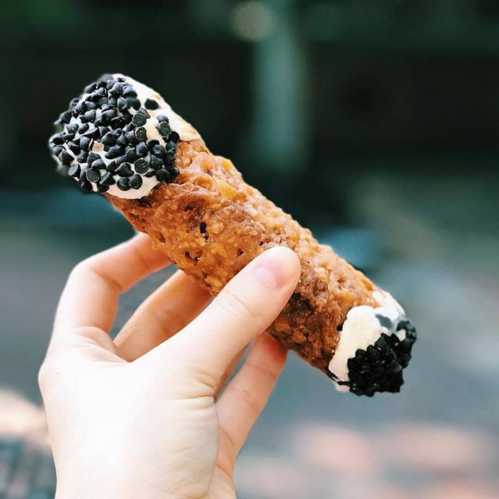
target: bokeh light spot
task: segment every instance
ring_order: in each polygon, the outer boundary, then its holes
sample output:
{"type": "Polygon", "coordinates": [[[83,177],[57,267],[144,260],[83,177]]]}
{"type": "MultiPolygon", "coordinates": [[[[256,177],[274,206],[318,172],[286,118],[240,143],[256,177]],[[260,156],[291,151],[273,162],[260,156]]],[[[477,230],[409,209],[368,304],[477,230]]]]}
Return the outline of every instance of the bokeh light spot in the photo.
{"type": "Polygon", "coordinates": [[[248,1],[239,3],[234,9],[232,13],[231,20],[232,27],[236,35],[242,39],[247,41],[256,42],[260,41],[268,37],[272,32],[274,25],[274,19],[273,14],[267,5],[260,1],[248,1]]]}

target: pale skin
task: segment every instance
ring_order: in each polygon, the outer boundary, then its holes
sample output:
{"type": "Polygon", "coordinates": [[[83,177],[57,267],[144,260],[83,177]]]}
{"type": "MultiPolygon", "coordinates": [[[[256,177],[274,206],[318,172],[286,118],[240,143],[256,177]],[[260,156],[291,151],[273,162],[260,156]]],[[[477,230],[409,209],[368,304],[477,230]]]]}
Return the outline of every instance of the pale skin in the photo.
{"type": "Polygon", "coordinates": [[[234,470],[237,457],[252,428],[265,406],[285,363],[286,351],[265,332],[289,299],[299,279],[300,267],[298,257],[288,248],[274,248],[257,257],[230,282],[214,300],[189,277],[179,271],[142,303],[114,340],[109,335],[117,310],[119,296],[146,276],[170,264],[164,254],[153,249],[148,236],[140,235],[127,242],[83,261],[72,271],[60,300],[51,343],[40,371],[39,380],[46,410],[57,473],[57,499],[166,499],[235,499],[234,470]],[[241,369],[231,380],[230,375],[242,352],[251,344],[250,351],[241,369]]]}

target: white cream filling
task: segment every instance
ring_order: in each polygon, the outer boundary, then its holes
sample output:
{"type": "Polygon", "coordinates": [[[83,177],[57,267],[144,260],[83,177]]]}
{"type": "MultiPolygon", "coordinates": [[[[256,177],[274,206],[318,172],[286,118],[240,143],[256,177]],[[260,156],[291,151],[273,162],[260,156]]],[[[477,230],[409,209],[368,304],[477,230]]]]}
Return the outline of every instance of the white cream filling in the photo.
{"type": "MultiPolygon", "coordinates": [[[[188,123],[175,113],[172,109],[164,100],[161,95],[149,87],[127,76],[117,73],[112,75],[114,79],[123,78],[124,82],[132,86],[137,93],[137,97],[141,103],[141,107],[145,109],[145,100],[150,99],[158,102],[158,108],[153,110],[146,109],[150,116],[144,126],[147,133],[147,141],[156,140],[163,146],[165,146],[165,141],[158,131],[157,127],[159,123],[157,117],[161,115],[167,116],[171,130],[176,132],[182,141],[189,141],[201,138],[198,132],[188,123]]],[[[147,177],[143,174],[139,174],[142,180],[142,184],[140,188],[136,189],[132,188],[126,191],[120,190],[116,183],[109,187],[108,194],[125,199],[139,199],[149,195],[154,188],[160,181],[155,177],[147,177]]],[[[107,166],[112,160],[105,157],[104,152],[104,145],[95,139],[91,151],[95,152],[100,154],[101,158],[107,166]]],[[[70,123],[80,126],[82,122],[80,118],[71,117],[70,123]]],[[[93,182],[90,182],[93,191],[98,192],[97,184],[93,182]]],[[[89,93],[83,93],[79,100],[81,102],[88,97],[89,93]]],[[[63,146],[67,152],[74,156],[66,143],[63,146]]],[[[89,165],[84,164],[80,164],[80,167],[84,172],[89,165]]],[[[131,107],[129,110],[132,115],[138,112],[131,107]]],[[[61,164],[60,160],[54,156],[53,157],[57,163],[61,164]]],[[[116,181],[120,178],[116,174],[113,179],[116,181]]],[[[94,124],[90,124],[90,129],[94,128],[94,124]]],[[[136,174],[133,164],[131,164],[132,169],[136,174]]],[[[101,174],[106,172],[102,169],[101,174]]]]}
{"type": "MultiPolygon", "coordinates": [[[[137,93],[137,98],[144,104],[146,99],[151,99],[157,101],[159,105],[158,109],[154,110],[147,110],[153,119],[159,115],[166,115],[169,120],[170,128],[179,134],[181,141],[188,141],[195,140],[201,138],[198,132],[191,124],[187,122],[172,110],[171,106],[165,101],[161,95],[149,87],[129,77],[119,73],[111,75],[116,79],[120,77],[125,79],[125,82],[133,86],[137,93]]],[[[152,133],[148,140],[155,140],[155,135],[160,136],[153,125],[151,131],[146,125],[147,131],[152,133]]]]}
{"type": "MultiPolygon", "coordinates": [[[[379,290],[373,292],[373,297],[380,307],[362,306],[354,307],[348,313],[340,335],[340,339],[329,365],[329,371],[335,376],[338,381],[349,382],[348,360],[355,357],[357,350],[366,350],[368,346],[374,345],[383,333],[388,335],[395,334],[402,342],[406,337],[406,330],[395,331],[398,323],[406,317],[405,311],[389,293],[379,290]],[[377,315],[384,316],[392,322],[393,328],[389,329],[382,325],[377,315]]],[[[338,391],[345,392],[349,391],[349,387],[337,384],[338,391]]]]}

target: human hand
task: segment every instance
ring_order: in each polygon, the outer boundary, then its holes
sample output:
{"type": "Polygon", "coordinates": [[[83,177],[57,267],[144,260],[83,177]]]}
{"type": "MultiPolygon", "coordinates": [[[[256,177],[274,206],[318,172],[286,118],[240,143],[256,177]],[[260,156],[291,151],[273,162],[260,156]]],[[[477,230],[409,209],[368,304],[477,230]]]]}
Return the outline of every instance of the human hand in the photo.
{"type": "Polygon", "coordinates": [[[80,499],[235,498],[233,474],[237,455],[266,403],[285,362],[286,352],[275,340],[263,333],[283,308],[297,284],[300,272],[298,257],[288,248],[274,248],[259,256],[237,275],[213,301],[192,279],[179,271],[147,299],[136,311],[114,341],[108,334],[115,318],[119,295],[141,279],[168,264],[165,256],[152,248],[148,237],[141,235],[121,245],[92,257],[76,266],[69,278],[58,307],[52,340],[40,371],[39,380],[47,415],[58,480],[56,498],[61,499],[80,499]],[[258,338],[240,372],[222,389],[241,352],[254,338],[258,338]]]}

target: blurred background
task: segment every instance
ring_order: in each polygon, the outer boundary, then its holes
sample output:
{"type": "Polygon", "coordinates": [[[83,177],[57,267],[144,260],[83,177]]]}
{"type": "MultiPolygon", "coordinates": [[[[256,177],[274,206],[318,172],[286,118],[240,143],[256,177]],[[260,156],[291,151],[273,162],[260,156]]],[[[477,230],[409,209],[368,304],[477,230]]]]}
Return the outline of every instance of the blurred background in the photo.
{"type": "MultiPolygon", "coordinates": [[[[124,72],[152,86],[200,131],[213,151],[232,158],[247,179],[400,299],[418,326],[420,337],[402,395],[362,399],[338,394],[326,378],[292,356],[277,390],[240,460],[237,485],[241,499],[441,499],[498,499],[499,431],[499,168],[499,3],[494,0],[140,0],[26,0],[1,3],[0,154],[0,498],[46,499],[53,496],[54,479],[35,377],[49,338],[54,307],[68,272],[77,261],[130,236],[130,227],[98,196],[84,196],[67,180],[56,176],[46,145],[55,118],[84,85],[105,72],[124,72]]],[[[137,304],[166,277],[162,272],[125,297],[118,326],[124,322],[137,304]]]]}

